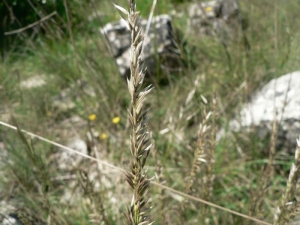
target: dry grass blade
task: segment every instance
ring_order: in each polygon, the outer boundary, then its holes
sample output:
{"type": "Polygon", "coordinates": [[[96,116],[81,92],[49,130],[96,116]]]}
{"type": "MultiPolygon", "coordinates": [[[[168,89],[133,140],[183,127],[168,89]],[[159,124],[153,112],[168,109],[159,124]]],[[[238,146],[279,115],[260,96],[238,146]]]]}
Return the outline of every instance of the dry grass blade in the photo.
{"type": "Polygon", "coordinates": [[[204,200],[190,195],[184,193],[156,182],[152,181],[151,184],[153,184],[164,189],[173,193],[194,201],[202,203],[214,208],[219,209],[226,212],[236,215],[255,222],[259,224],[267,225],[271,225],[271,224],[255,218],[232,210],[226,208],[215,204],[204,200]]]}
{"type": "MultiPolygon", "coordinates": [[[[196,201],[209,206],[238,216],[241,217],[254,221],[260,224],[268,225],[272,225],[271,224],[246,215],[226,208],[204,200],[181,192],[157,182],[151,181],[151,184],[173,193],[184,197],[191,200],[196,201]]],[[[30,136],[38,139],[45,142],[58,147],[65,150],[79,155],[86,158],[94,161],[99,162],[109,167],[117,170],[121,172],[126,172],[125,170],[121,168],[109,163],[102,160],[99,160],[95,158],[65,146],[32,133],[24,130],[19,130],[22,132],[30,136]]],[[[17,127],[8,124],[4,122],[0,121],[0,125],[1,125],[14,130],[17,130],[17,127]]]]}
{"type": "Polygon", "coordinates": [[[20,129],[14,126],[8,124],[4,122],[0,121],[0,125],[4,126],[17,131],[20,132],[24,133],[28,135],[33,138],[36,138],[47,143],[73,153],[79,155],[83,157],[103,164],[111,168],[122,172],[126,172],[125,170],[119,167],[113,165],[103,160],[99,160],[93,157],[68,147],[53,141],[47,139],[38,135],[32,133],[22,129],[20,129]],[[19,131],[17,130],[19,129],[19,131]]]}

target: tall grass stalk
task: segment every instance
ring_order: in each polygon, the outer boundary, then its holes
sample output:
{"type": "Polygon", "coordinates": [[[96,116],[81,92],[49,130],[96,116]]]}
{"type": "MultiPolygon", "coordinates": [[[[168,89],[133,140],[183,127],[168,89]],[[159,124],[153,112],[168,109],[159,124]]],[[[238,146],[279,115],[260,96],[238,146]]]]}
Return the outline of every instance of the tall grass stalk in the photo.
{"type": "Polygon", "coordinates": [[[192,187],[195,181],[197,171],[199,171],[201,162],[205,163],[207,162],[205,158],[206,158],[206,143],[205,136],[207,132],[210,128],[207,124],[207,122],[211,114],[210,111],[205,117],[201,123],[199,127],[197,145],[197,147],[194,155],[194,159],[192,167],[189,175],[188,180],[186,187],[186,193],[191,193],[192,191],[192,187]]]}
{"type": "Polygon", "coordinates": [[[119,6],[115,5],[116,8],[127,15],[128,19],[127,20],[121,19],[125,23],[131,34],[130,61],[130,67],[131,75],[129,80],[127,80],[129,93],[131,98],[131,109],[127,111],[132,129],[130,138],[131,146],[130,146],[132,157],[130,164],[130,170],[126,174],[126,178],[133,191],[133,195],[131,203],[127,210],[127,215],[128,223],[133,225],[150,224],[147,214],[150,209],[147,207],[148,199],[147,195],[150,182],[144,169],[145,164],[151,148],[150,137],[149,132],[147,127],[148,121],[147,111],[143,109],[144,104],[146,97],[152,89],[150,85],[143,90],[143,83],[146,69],[143,69],[141,62],[141,56],[144,37],[142,28],[140,22],[139,12],[136,11],[136,4],[134,0],[129,0],[129,11],[119,6]]]}
{"type": "Polygon", "coordinates": [[[270,143],[269,158],[268,163],[264,169],[261,173],[262,174],[260,182],[257,188],[254,189],[250,205],[249,216],[258,216],[263,211],[262,208],[266,195],[267,196],[269,189],[268,185],[269,186],[271,179],[274,174],[274,158],[275,154],[277,137],[278,131],[278,123],[275,114],[275,119],[274,119],[272,127],[272,131],[270,143]]]}
{"type": "Polygon", "coordinates": [[[297,148],[295,154],[295,162],[292,164],[289,176],[287,183],[286,191],[282,197],[280,205],[277,209],[274,218],[274,225],[288,224],[288,221],[294,217],[296,212],[298,211],[299,212],[300,205],[295,199],[295,198],[297,191],[297,182],[299,181],[300,175],[300,136],[298,140],[297,138],[297,148]]]}
{"type": "MultiPolygon", "coordinates": [[[[198,137],[196,149],[194,155],[194,159],[186,185],[186,190],[184,191],[188,194],[197,192],[203,200],[209,201],[212,194],[214,177],[214,165],[215,131],[215,114],[210,111],[208,113],[204,109],[204,117],[199,127],[198,133],[198,137]],[[208,123],[212,114],[213,114],[213,120],[210,126],[208,123]]],[[[198,215],[200,216],[203,223],[207,219],[208,221],[208,209],[207,205],[203,205],[199,211],[198,215]]],[[[186,209],[186,201],[183,201],[182,209],[186,209]]],[[[207,100],[202,96],[203,101],[206,106],[207,100]]],[[[213,102],[215,111],[215,99],[213,102]]]]}

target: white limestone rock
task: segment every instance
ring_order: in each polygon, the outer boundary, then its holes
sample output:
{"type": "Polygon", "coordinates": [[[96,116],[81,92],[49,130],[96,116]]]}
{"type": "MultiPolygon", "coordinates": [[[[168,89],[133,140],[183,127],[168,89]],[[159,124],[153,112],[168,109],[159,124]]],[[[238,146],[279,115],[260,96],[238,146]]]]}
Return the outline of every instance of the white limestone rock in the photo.
{"type": "MultiPolygon", "coordinates": [[[[159,65],[159,69],[165,72],[176,71],[180,71],[181,61],[180,52],[175,41],[173,31],[172,20],[169,15],[161,15],[153,18],[150,25],[149,33],[145,36],[144,41],[143,50],[141,58],[147,68],[147,75],[155,75],[159,65]]],[[[101,33],[107,37],[113,55],[119,68],[120,74],[124,77],[128,77],[130,74],[130,33],[125,24],[121,21],[117,21],[108,24],[101,29],[100,28],[101,33]]],[[[142,20],[141,24],[145,33],[148,20],[142,20]]]]}
{"type": "Polygon", "coordinates": [[[282,76],[276,79],[273,79],[254,95],[251,101],[243,106],[238,117],[231,121],[229,125],[230,130],[237,132],[241,130],[248,130],[251,128],[255,127],[258,134],[261,138],[264,138],[272,132],[272,125],[275,118],[278,122],[279,127],[278,134],[278,146],[285,149],[290,152],[293,152],[296,147],[296,140],[300,133],[300,71],[296,71],[282,76]]]}

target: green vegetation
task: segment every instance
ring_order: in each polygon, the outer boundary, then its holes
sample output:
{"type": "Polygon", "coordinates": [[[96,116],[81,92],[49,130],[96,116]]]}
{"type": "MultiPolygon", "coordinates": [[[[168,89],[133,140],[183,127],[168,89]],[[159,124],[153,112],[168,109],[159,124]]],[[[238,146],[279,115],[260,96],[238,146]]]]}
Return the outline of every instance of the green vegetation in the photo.
{"type": "MultiPolygon", "coordinates": [[[[240,3],[241,12],[248,16],[249,26],[245,33],[251,48],[246,49],[242,35],[237,35],[236,39],[225,48],[219,40],[212,38],[201,38],[191,35],[186,35],[188,2],[166,0],[158,2],[154,15],[176,11],[173,17],[173,25],[180,31],[178,35],[185,37],[180,45],[185,66],[179,75],[170,74],[171,80],[167,86],[156,86],[147,97],[145,104],[149,109],[149,126],[152,133],[153,147],[145,165],[149,177],[155,177],[154,181],[183,192],[269,223],[273,222],[274,213],[286,188],[286,181],[293,158],[277,150],[274,154],[274,159],[270,159],[269,153],[274,140],[260,140],[256,133],[230,133],[230,138],[216,142],[214,137],[217,130],[228,127],[228,123],[243,103],[247,101],[252,93],[271,79],[298,69],[300,53],[299,32],[300,19],[298,15],[300,7],[295,1],[263,0],[245,0],[240,3]],[[206,163],[195,160],[195,158],[206,159],[206,163]],[[205,131],[204,124],[209,126],[205,131]]],[[[110,1],[67,1],[67,10],[64,1],[49,1],[44,5],[32,1],[45,16],[57,9],[58,14],[45,21],[37,33],[31,28],[20,33],[9,35],[5,41],[10,43],[8,48],[2,46],[2,60],[0,64],[0,121],[16,125],[15,120],[20,128],[65,145],[73,138],[79,136],[87,143],[89,155],[128,170],[131,157],[129,136],[131,131],[127,111],[130,106],[131,97],[114,61],[108,50],[105,38],[99,33],[99,27],[119,18],[119,14],[110,1]],[[27,89],[22,82],[33,77],[44,77],[46,85],[27,89]],[[62,90],[69,90],[67,100],[62,95],[62,90]],[[61,98],[65,104],[58,104],[54,101],[61,98]]],[[[132,198],[132,191],[126,181],[124,173],[98,162],[71,155],[64,162],[61,155],[65,150],[1,126],[0,131],[0,151],[6,149],[8,155],[0,154],[0,200],[8,200],[18,207],[20,216],[34,224],[124,224],[126,220],[124,213],[132,198]],[[81,162],[72,168],[78,157],[81,162]],[[68,171],[61,165],[67,165],[68,171]]],[[[159,224],[232,224],[236,225],[260,224],[228,212],[183,197],[150,183],[148,196],[152,207],[149,220],[159,224]]],[[[28,5],[24,5],[30,18],[18,15],[23,27],[40,19],[28,5]]],[[[137,8],[143,17],[148,17],[153,1],[137,1],[137,8]]],[[[128,2],[123,0],[115,3],[126,8],[128,2]]],[[[15,25],[4,31],[22,28],[15,25]]],[[[0,11],[5,6],[0,4],[0,11]]]]}

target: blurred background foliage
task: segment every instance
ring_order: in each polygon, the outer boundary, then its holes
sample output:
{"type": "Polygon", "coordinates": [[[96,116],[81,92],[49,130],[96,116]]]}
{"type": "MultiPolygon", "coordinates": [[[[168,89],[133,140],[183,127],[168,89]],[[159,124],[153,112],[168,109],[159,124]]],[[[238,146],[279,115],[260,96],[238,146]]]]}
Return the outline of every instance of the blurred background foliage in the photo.
{"type": "Polygon", "coordinates": [[[68,26],[67,10],[68,12],[70,25],[71,25],[74,33],[82,31],[89,32],[91,27],[89,27],[87,12],[83,9],[87,9],[91,5],[91,1],[74,0],[70,1],[66,1],[68,7],[66,10],[64,0],[3,0],[0,4],[0,20],[1,24],[0,29],[0,48],[3,57],[4,52],[11,50],[12,47],[16,48],[23,44],[25,40],[28,41],[28,38],[34,40],[42,37],[42,35],[54,38],[52,36],[60,37],[68,35],[68,26]],[[55,18],[51,18],[45,23],[41,23],[37,26],[27,29],[14,35],[6,35],[5,32],[17,30],[28,26],[42,19],[53,12],[56,12],[55,18]]]}
{"type": "MultiPolygon", "coordinates": [[[[76,135],[86,138],[88,116],[94,113],[98,117],[90,124],[100,135],[97,144],[108,161],[126,168],[130,154],[128,144],[127,108],[130,101],[124,81],[120,77],[118,69],[108,50],[105,39],[99,32],[99,28],[109,22],[118,20],[120,16],[113,6],[112,2],[107,0],[49,0],[45,1],[31,0],[1,0],[0,5],[0,48],[2,59],[0,66],[0,118],[10,123],[10,115],[13,113],[21,127],[39,135],[61,143],[67,143],[70,138],[76,135]],[[71,102],[75,107],[65,110],[58,109],[53,103],[65,88],[69,90],[71,102]],[[41,87],[26,89],[20,87],[21,82],[33,77],[42,77],[46,84],[41,87]],[[39,25],[11,35],[5,35],[5,32],[16,31],[36,22],[55,11],[57,14],[39,25]],[[95,91],[95,95],[86,94],[82,84],[88,84],[95,91]],[[71,121],[73,117],[82,119],[84,123],[77,126],[71,121]],[[120,121],[117,125],[111,121],[116,117],[120,117],[120,121]],[[72,124],[65,129],[65,124],[72,124]]],[[[300,60],[299,1],[291,0],[239,0],[241,10],[250,22],[246,34],[251,47],[247,52],[239,38],[228,46],[227,52],[230,56],[231,63],[221,42],[209,37],[200,38],[193,35],[187,35],[188,6],[191,1],[177,0],[164,0],[157,3],[155,15],[166,13],[172,16],[174,26],[180,30],[186,44],[179,43],[187,66],[182,69],[182,76],[173,76],[169,85],[163,87],[157,86],[148,98],[151,119],[150,124],[155,144],[155,148],[149,162],[149,173],[154,176],[157,170],[164,169],[161,175],[165,184],[180,190],[185,190],[186,180],[194,155],[196,135],[205,111],[216,110],[216,129],[225,128],[242,104],[248,101],[253,93],[271,79],[298,69],[300,60]],[[213,96],[217,96],[217,111],[212,105],[213,96]],[[195,94],[188,104],[185,103],[191,92],[195,94]],[[208,105],[204,106],[201,95],[208,99],[208,105]]],[[[257,133],[242,132],[219,142],[215,154],[215,183],[211,201],[237,211],[247,214],[251,205],[250,200],[255,197],[261,173],[269,158],[261,151],[269,148],[269,140],[259,140],[257,133]]],[[[38,161],[41,156],[48,171],[42,176],[37,175],[40,170],[31,170],[27,165],[33,163],[16,134],[1,127],[0,142],[4,142],[16,163],[5,168],[0,175],[0,189],[10,190],[16,186],[13,194],[37,210],[39,216],[45,219],[49,213],[59,215],[57,224],[93,224],[90,219],[92,212],[87,200],[74,207],[59,205],[59,193],[68,183],[49,187],[49,208],[38,207],[44,203],[44,196],[36,194],[31,181],[45,182],[49,174],[59,176],[61,171],[47,161],[58,149],[35,140],[34,146],[38,161]]],[[[282,158],[276,156],[276,168],[279,172],[272,179],[263,208],[256,216],[270,222],[281,195],[285,187],[285,179],[292,161],[290,155],[282,158]]],[[[179,205],[176,199],[154,188],[152,192],[158,224],[163,224],[165,218],[171,224],[183,224],[181,216],[175,208],[179,205]]],[[[123,186],[128,187],[124,180],[122,184],[112,182],[112,187],[99,193],[104,198],[105,215],[109,217],[107,224],[121,224],[123,214],[116,214],[116,206],[107,200],[109,191],[114,193],[120,208],[128,196],[124,196],[123,186]]],[[[221,224],[247,224],[245,220],[227,213],[212,209],[208,216],[221,224]]],[[[199,224],[197,210],[200,204],[189,203],[192,209],[184,213],[188,224],[199,224]]],[[[141,0],[136,2],[143,18],[148,18],[153,0],[141,0]]],[[[118,0],[117,4],[127,7],[127,0],[118,0]]],[[[202,192],[200,185],[194,188],[196,195],[202,192]]],[[[7,190],[3,196],[12,196],[7,190]]],[[[36,168],[43,168],[42,164],[36,164],[36,168]]]]}

